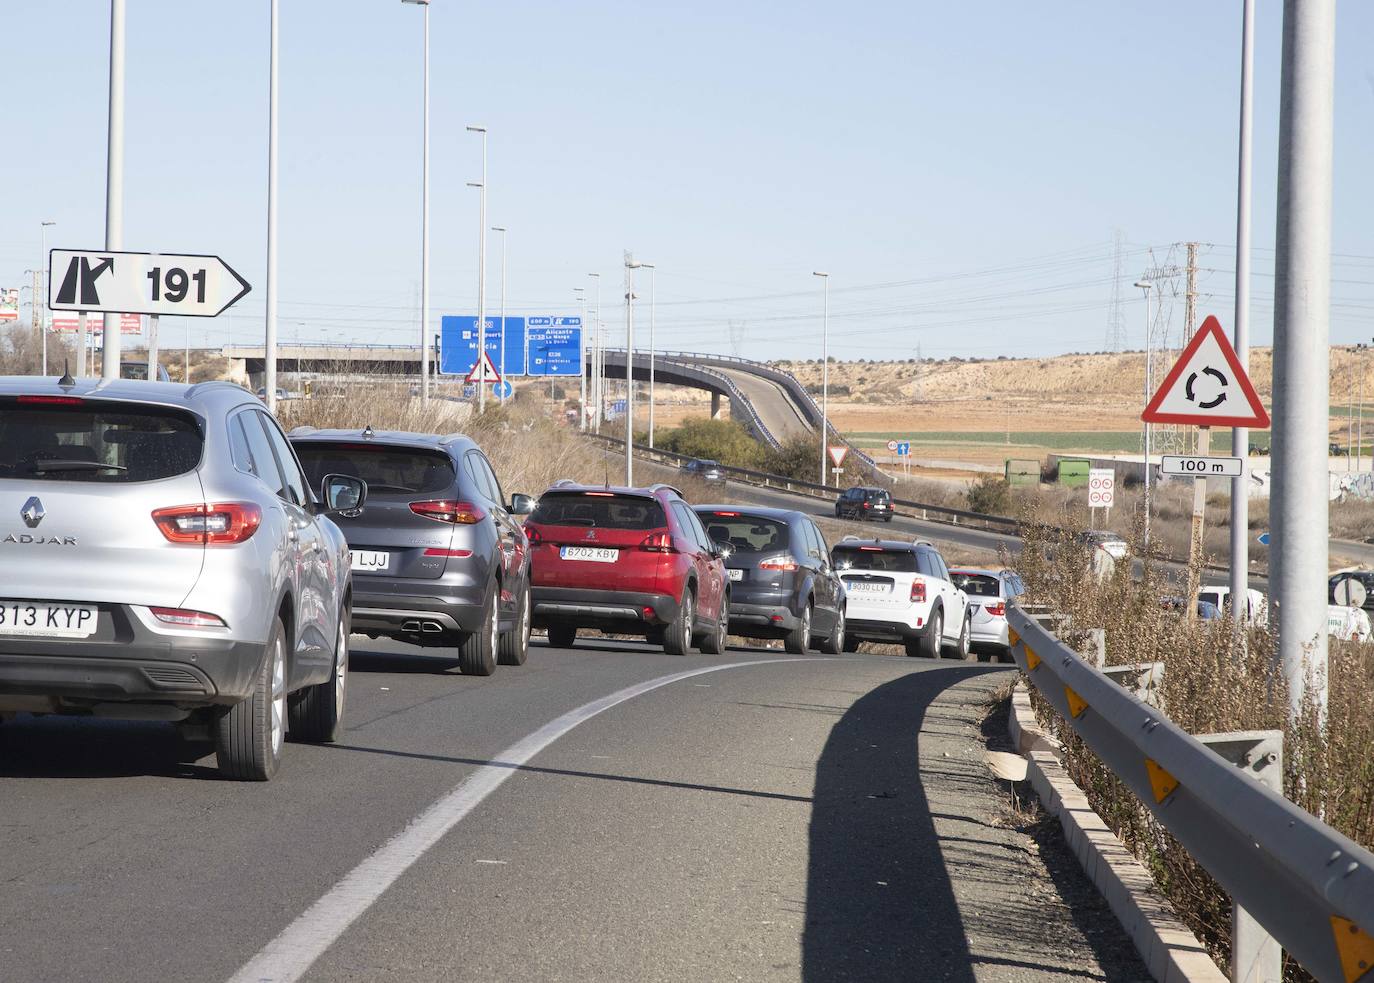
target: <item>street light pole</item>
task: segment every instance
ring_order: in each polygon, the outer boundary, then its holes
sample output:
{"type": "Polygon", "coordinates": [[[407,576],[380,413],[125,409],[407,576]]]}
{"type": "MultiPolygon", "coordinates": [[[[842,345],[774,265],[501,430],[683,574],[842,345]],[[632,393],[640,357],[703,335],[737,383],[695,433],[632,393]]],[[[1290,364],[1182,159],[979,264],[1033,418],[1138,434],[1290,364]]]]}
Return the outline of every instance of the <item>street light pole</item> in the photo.
{"type": "MultiPolygon", "coordinates": [[[[111,0],[111,18],[108,109],[105,249],[113,252],[122,248],[123,210],[125,34],[125,0],[111,0]]],[[[102,379],[120,379],[121,347],[121,318],[119,314],[105,313],[103,319],[105,353],[102,368],[102,379]]],[[[273,35],[275,39],[275,0],[273,0],[273,35]]],[[[275,67],[275,47],[272,61],[275,67]]]]}
{"type": "Polygon", "coordinates": [[[587,308],[585,293],[585,288],[574,286],[573,291],[577,295],[580,316],[579,339],[579,400],[578,404],[579,420],[579,430],[585,431],[587,426],[587,376],[586,353],[587,308]]]}
{"type": "Polygon", "coordinates": [[[601,338],[600,273],[589,273],[588,276],[595,279],[595,312],[596,332],[593,343],[591,389],[594,406],[592,418],[593,433],[599,433],[603,405],[602,392],[601,338]]]}
{"type": "Polygon", "coordinates": [[[634,348],[634,269],[652,265],[636,262],[628,251],[626,257],[626,397],[625,404],[626,420],[625,425],[626,439],[626,485],[633,488],[633,449],[634,393],[633,370],[634,348]]]}
{"type": "MultiPolygon", "coordinates": [[[[478,262],[478,366],[482,366],[485,353],[486,328],[485,283],[486,243],[487,166],[487,129],[483,126],[468,125],[466,131],[481,134],[482,150],[482,177],[480,182],[468,182],[469,186],[480,188],[478,262]]],[[[485,374],[478,372],[478,408],[481,413],[485,408],[485,374]]]]}
{"type": "MultiPolygon", "coordinates": [[[[506,305],[507,289],[507,227],[494,227],[502,234],[502,245],[501,289],[500,310],[501,323],[500,336],[501,353],[500,368],[503,382],[501,392],[501,404],[505,403],[507,397],[506,378],[506,305]]],[[[527,363],[524,372],[528,372],[527,363]]]]}
{"type": "MultiPolygon", "coordinates": [[[[1145,369],[1144,400],[1147,405],[1152,395],[1152,354],[1150,297],[1154,284],[1147,280],[1140,280],[1133,285],[1143,290],[1146,314],[1145,327],[1145,369]]],[[[1143,541],[1147,557],[1150,542],[1151,492],[1151,448],[1152,424],[1145,422],[1144,429],[1144,519],[1143,541]]]]}
{"type": "Polygon", "coordinates": [[[824,286],[822,349],[822,417],[820,431],[820,468],[819,483],[823,488],[826,484],[826,471],[828,432],[828,286],[829,276],[828,272],[813,272],[813,276],[822,278],[824,286]]]}
{"type": "Polygon", "coordinates": [[[49,274],[48,270],[49,264],[46,243],[46,231],[47,227],[56,225],[56,221],[40,221],[41,231],[42,255],[39,267],[40,281],[43,285],[42,298],[35,296],[34,301],[34,310],[39,314],[34,320],[39,324],[42,347],[42,375],[46,377],[48,373],[47,362],[47,339],[48,335],[46,310],[48,295],[52,291],[48,282],[49,274]]]}
{"type": "Polygon", "coordinates": [[[430,380],[429,376],[430,346],[428,333],[429,315],[429,135],[430,128],[429,95],[429,0],[401,0],[407,4],[423,6],[423,77],[422,168],[422,237],[421,308],[419,332],[421,395],[423,402],[429,399],[430,380]]]}
{"type": "MultiPolygon", "coordinates": [[[[1244,0],[1242,18],[1241,98],[1239,130],[1235,295],[1233,338],[1235,351],[1242,369],[1248,371],[1248,352],[1250,292],[1252,134],[1254,31],[1254,0],[1244,0]]],[[[1249,428],[1234,428],[1232,432],[1232,455],[1240,458],[1240,474],[1232,480],[1230,511],[1230,584],[1234,613],[1244,610],[1240,605],[1248,595],[1249,540],[1248,536],[1249,428]]],[[[1238,616],[1233,619],[1234,630],[1239,634],[1243,629],[1243,620],[1238,616]]]]}
{"type": "MultiPolygon", "coordinates": [[[[269,129],[268,138],[268,194],[265,318],[265,399],[269,412],[275,412],[277,367],[277,225],[278,137],[278,49],[279,0],[270,0],[269,129]]],[[[109,323],[107,314],[106,329],[106,344],[108,349],[109,339],[109,323]]],[[[109,366],[107,357],[105,376],[109,378],[109,366]]]]}

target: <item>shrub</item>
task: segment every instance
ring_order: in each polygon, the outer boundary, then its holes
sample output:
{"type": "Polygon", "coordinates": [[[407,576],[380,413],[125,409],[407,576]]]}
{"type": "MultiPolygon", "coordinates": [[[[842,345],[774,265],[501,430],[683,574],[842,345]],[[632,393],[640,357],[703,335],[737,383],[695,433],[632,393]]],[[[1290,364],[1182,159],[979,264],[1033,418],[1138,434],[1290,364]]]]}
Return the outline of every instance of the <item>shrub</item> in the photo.
{"type": "Polygon", "coordinates": [[[655,432],[655,443],[658,448],[693,457],[712,459],[731,466],[754,469],[759,466],[761,445],[744,426],[734,420],[716,420],[696,417],[686,419],[675,429],[655,432]]]}
{"type": "Polygon", "coordinates": [[[760,469],[771,473],[807,481],[817,481],[821,448],[817,438],[808,436],[794,436],[782,442],[779,448],[767,448],[763,450],[760,469]]]}
{"type": "Polygon", "coordinates": [[[986,514],[999,515],[1006,515],[1011,508],[1011,486],[1003,477],[992,474],[986,474],[970,485],[965,495],[969,510],[986,514]]]}

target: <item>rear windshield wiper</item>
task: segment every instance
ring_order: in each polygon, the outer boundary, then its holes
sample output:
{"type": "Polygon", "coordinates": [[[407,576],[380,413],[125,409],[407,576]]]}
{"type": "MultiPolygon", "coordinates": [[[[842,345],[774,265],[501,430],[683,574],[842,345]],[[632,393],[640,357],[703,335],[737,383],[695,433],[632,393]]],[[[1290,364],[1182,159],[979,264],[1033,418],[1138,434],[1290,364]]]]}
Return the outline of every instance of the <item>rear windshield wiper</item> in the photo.
{"type": "Polygon", "coordinates": [[[128,470],[125,466],[75,459],[44,459],[31,463],[30,468],[35,473],[54,471],[102,471],[106,470],[121,471],[128,470]]]}

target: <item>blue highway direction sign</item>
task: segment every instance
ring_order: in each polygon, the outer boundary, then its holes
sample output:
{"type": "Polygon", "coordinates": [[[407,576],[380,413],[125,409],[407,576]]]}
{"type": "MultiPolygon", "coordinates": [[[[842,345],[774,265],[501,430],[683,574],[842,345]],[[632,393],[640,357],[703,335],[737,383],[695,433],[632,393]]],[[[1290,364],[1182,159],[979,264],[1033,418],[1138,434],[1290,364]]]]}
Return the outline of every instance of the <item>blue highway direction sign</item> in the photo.
{"type": "Polygon", "coordinates": [[[574,376],[582,374],[582,331],[581,318],[574,316],[531,316],[526,318],[525,334],[528,347],[528,374],[539,376],[574,376]]]}
{"type": "MultiPolygon", "coordinates": [[[[441,374],[467,376],[476,364],[478,331],[476,316],[442,316],[441,323],[439,370],[441,374]]],[[[505,317],[505,355],[503,364],[501,345],[501,318],[489,316],[486,320],[485,346],[493,364],[505,376],[526,376],[525,352],[526,319],[522,317],[505,317]]]]}

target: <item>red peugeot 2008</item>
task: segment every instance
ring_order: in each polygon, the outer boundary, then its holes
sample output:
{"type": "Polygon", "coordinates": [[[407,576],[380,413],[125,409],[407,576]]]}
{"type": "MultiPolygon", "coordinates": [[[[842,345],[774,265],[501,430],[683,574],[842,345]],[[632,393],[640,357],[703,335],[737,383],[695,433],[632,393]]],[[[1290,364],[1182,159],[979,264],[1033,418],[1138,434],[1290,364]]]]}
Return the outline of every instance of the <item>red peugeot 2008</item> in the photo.
{"type": "Polygon", "coordinates": [[[580,627],[626,634],[641,634],[670,654],[685,655],[695,643],[707,654],[723,653],[728,633],[729,589],[720,546],[711,542],[698,517],[674,488],[664,485],[641,488],[585,486],[562,481],[545,491],[524,527],[531,546],[533,625],[547,629],[551,646],[571,646],[580,627]]]}

